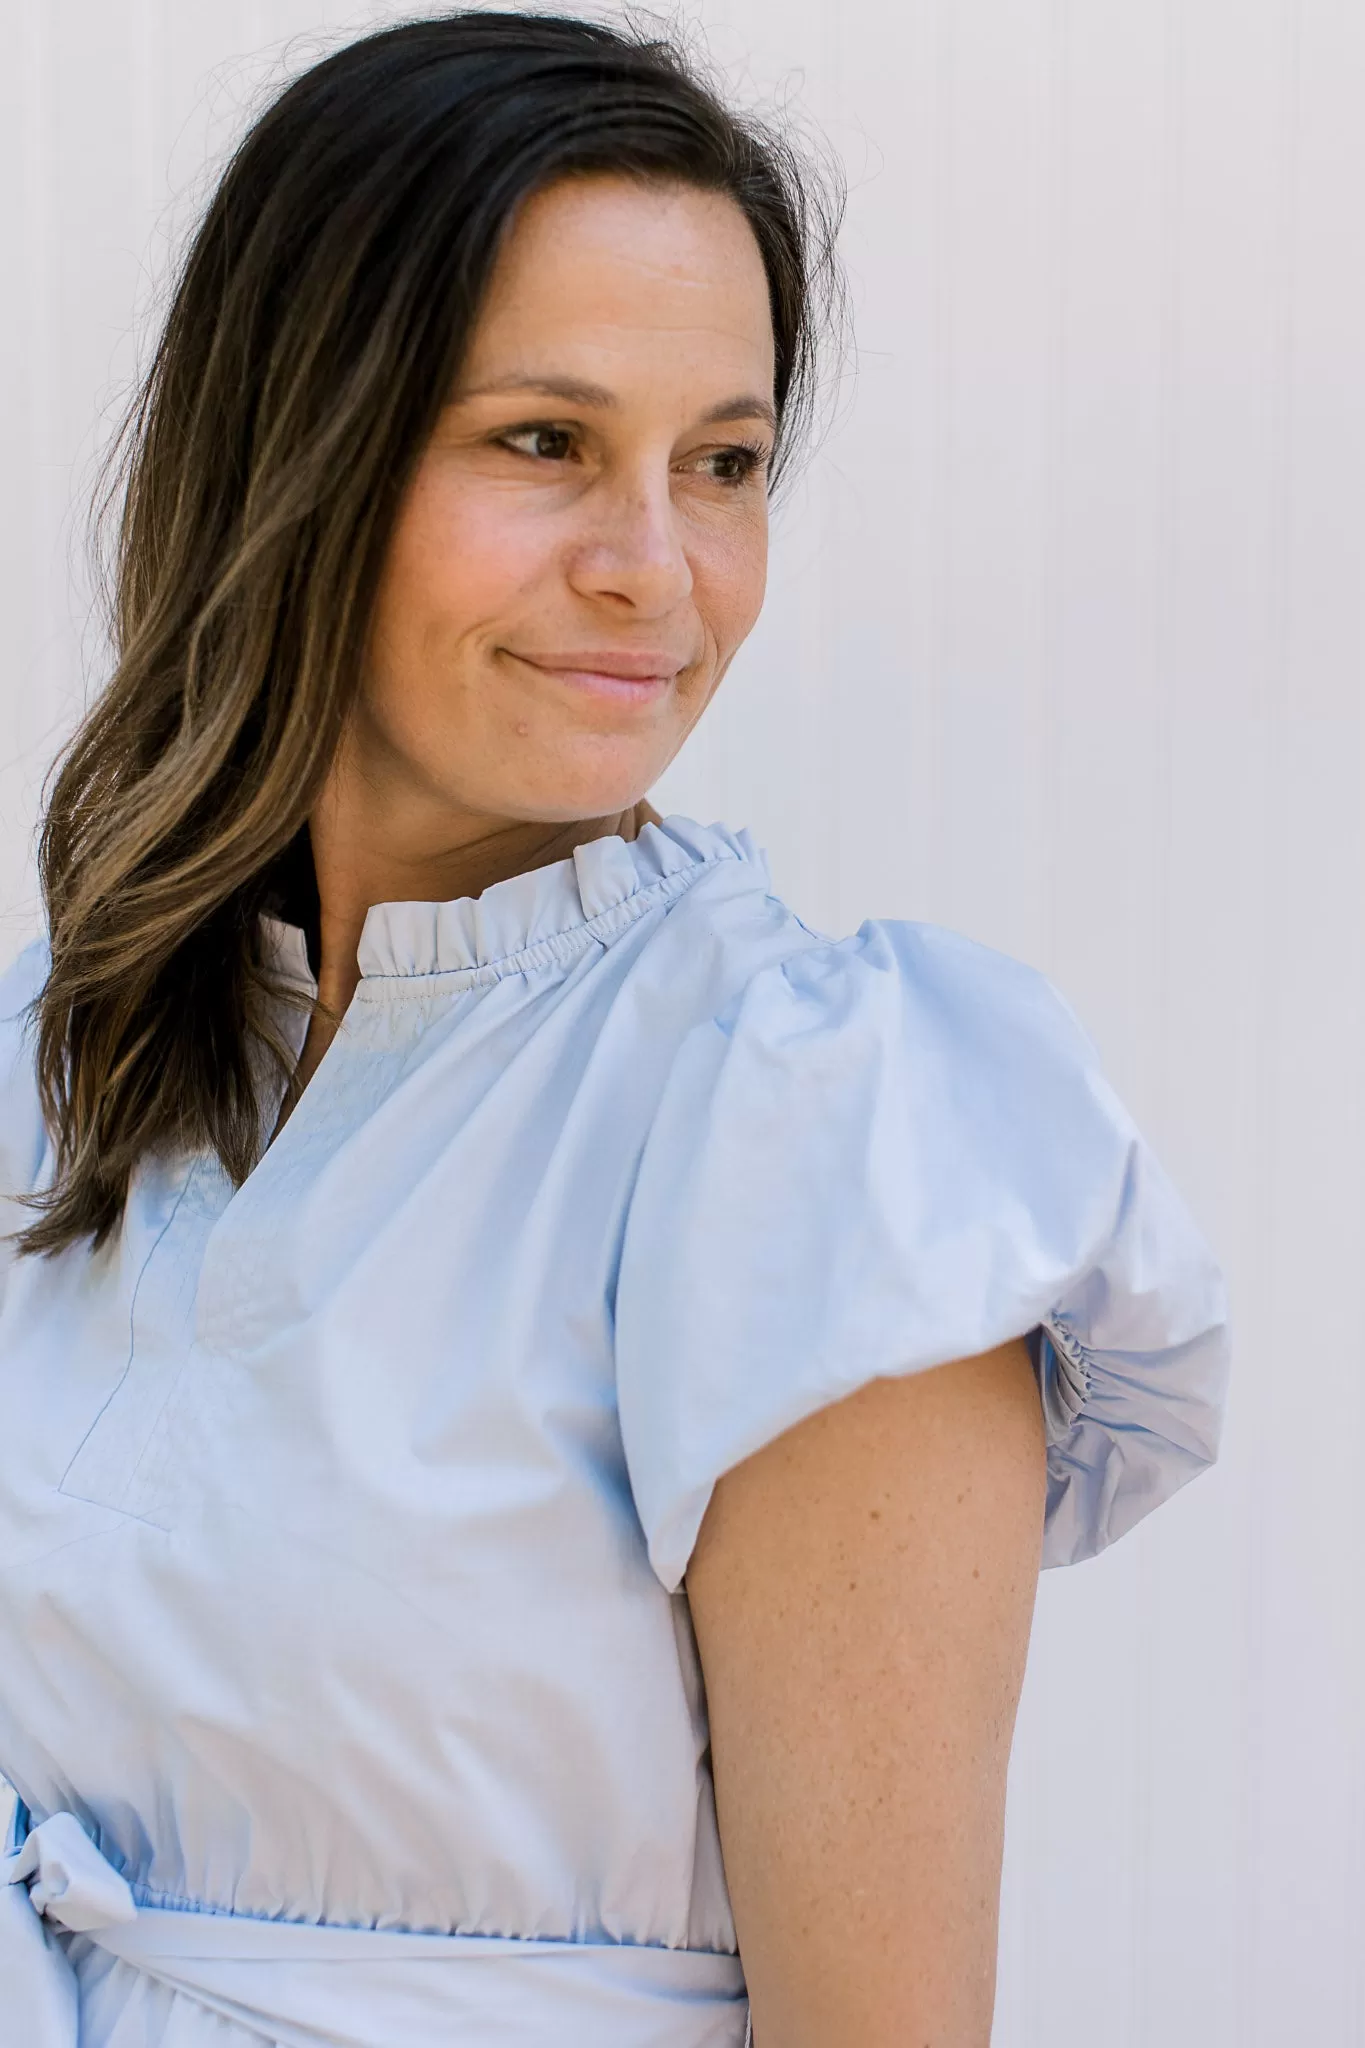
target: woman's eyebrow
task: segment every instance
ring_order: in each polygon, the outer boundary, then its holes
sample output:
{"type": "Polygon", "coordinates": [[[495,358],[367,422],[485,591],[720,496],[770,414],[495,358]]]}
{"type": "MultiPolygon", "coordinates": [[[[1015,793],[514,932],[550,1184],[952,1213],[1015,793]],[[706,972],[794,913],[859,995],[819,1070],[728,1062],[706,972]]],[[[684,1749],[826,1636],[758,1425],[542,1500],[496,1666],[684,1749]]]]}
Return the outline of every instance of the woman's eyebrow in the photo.
{"type": "Polygon", "coordinates": [[[778,423],[776,411],[771,402],[753,395],[744,394],[722,402],[702,414],[701,424],[716,424],[754,417],[761,419],[774,434],[777,430],[778,423]]]}
{"type": "Polygon", "coordinates": [[[489,396],[525,392],[558,398],[572,404],[608,409],[617,403],[615,395],[607,389],[590,382],[569,378],[513,373],[471,389],[456,392],[457,400],[468,400],[489,396]]]}
{"type": "MultiPolygon", "coordinates": [[[[455,394],[458,401],[522,392],[557,398],[571,404],[609,410],[619,404],[615,394],[605,387],[578,379],[532,374],[512,374],[455,394]]],[[[700,416],[699,424],[716,424],[750,418],[759,418],[775,433],[777,425],[776,411],[770,401],[753,395],[741,394],[713,406],[700,416]]]]}

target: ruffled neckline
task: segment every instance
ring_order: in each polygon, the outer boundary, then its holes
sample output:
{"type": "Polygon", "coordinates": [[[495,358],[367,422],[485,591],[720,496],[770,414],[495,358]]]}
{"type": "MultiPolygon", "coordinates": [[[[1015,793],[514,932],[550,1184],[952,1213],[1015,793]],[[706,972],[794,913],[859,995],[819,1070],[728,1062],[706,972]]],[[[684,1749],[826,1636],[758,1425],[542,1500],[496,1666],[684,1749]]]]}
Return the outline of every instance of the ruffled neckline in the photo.
{"type": "MultiPolygon", "coordinates": [[[[586,842],[565,859],[497,882],[478,895],[441,902],[379,903],[368,910],[357,952],[362,981],[493,969],[540,945],[552,945],[602,920],[630,922],[632,912],[644,913],[658,894],[669,894],[717,861],[740,860],[757,867],[767,886],[767,862],[746,831],[732,832],[720,825],[703,826],[676,814],[644,826],[633,842],[614,835],[586,842]]],[[[302,929],[271,916],[263,921],[278,972],[312,986],[302,929]]]]}

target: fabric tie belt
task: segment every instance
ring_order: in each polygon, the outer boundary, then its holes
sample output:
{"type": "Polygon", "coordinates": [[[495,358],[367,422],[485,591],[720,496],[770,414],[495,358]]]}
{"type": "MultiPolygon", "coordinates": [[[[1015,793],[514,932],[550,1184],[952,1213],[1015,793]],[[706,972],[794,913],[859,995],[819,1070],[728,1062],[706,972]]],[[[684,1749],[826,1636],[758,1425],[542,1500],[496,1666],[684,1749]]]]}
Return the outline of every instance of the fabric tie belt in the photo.
{"type": "Polygon", "coordinates": [[[738,1958],[709,1952],[617,1944],[392,1933],[142,1906],[71,1813],[58,1813],[25,1833],[20,1814],[12,1852],[0,1859],[0,2038],[17,2048],[78,2048],[80,2037],[79,1953],[84,1939],[281,2048],[481,2048],[495,2039],[500,2048],[741,2048],[747,2037],[745,1988],[738,1958]]]}

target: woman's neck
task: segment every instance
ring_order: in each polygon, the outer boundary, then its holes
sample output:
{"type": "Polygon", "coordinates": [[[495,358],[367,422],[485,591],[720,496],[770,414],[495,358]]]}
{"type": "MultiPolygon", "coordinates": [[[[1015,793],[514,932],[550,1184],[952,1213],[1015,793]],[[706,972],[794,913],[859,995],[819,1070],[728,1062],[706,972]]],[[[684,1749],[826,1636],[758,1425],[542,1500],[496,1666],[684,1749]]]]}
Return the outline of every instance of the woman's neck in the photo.
{"type": "Polygon", "coordinates": [[[357,952],[367,911],[377,902],[445,901],[478,895],[501,880],[565,859],[581,844],[614,834],[631,841],[646,822],[657,822],[657,813],[644,801],[621,813],[570,821],[513,821],[476,817],[452,821],[448,815],[426,820],[411,813],[399,819],[378,815],[379,806],[365,801],[366,792],[339,790],[333,782],[308,821],[319,907],[318,1001],[336,1019],[349,1005],[359,980],[357,952]]]}

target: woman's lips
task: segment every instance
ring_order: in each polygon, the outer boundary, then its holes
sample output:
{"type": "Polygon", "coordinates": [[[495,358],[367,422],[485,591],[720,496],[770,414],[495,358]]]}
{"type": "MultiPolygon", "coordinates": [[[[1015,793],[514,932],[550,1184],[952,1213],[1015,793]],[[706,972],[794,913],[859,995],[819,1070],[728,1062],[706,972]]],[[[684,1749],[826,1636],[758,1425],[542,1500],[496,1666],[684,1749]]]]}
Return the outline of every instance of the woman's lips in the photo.
{"type": "Polygon", "coordinates": [[[685,663],[661,652],[631,653],[602,650],[574,650],[569,652],[532,656],[516,654],[512,657],[573,689],[621,703],[643,704],[654,701],[668,689],[685,663]]]}

